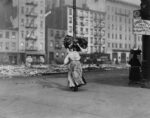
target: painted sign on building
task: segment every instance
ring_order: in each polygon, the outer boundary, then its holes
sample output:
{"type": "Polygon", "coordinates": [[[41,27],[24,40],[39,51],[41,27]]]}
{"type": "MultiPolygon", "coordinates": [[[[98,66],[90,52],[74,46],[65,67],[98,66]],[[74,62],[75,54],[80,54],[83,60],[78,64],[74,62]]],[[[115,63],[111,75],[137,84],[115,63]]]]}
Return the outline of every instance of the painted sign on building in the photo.
{"type": "Polygon", "coordinates": [[[137,10],[133,11],[133,31],[135,34],[144,35],[150,35],[150,20],[142,20],[141,17],[140,10],[137,10]]]}
{"type": "Polygon", "coordinates": [[[135,34],[144,35],[150,35],[150,21],[149,20],[135,19],[133,21],[133,31],[135,34]]]}

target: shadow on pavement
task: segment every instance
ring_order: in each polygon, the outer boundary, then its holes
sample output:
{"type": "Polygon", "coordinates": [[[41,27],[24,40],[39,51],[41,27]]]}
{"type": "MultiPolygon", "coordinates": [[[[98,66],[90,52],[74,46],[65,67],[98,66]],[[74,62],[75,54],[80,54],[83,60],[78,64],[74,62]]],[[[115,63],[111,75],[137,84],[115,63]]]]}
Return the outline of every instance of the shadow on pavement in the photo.
{"type": "Polygon", "coordinates": [[[87,83],[92,83],[103,84],[115,86],[121,86],[125,87],[128,86],[128,80],[129,82],[128,75],[128,70],[118,70],[114,71],[110,71],[102,72],[89,73],[85,73],[85,77],[87,81],[87,83]]]}
{"type": "MultiPolygon", "coordinates": [[[[72,92],[72,90],[66,85],[61,84],[57,82],[55,82],[43,80],[40,79],[37,83],[43,87],[41,88],[56,88],[60,90],[65,91],[72,92]]],[[[77,90],[80,91],[87,91],[83,88],[81,87],[77,90]]]]}
{"type": "MultiPolygon", "coordinates": [[[[129,87],[128,84],[129,80],[128,75],[129,77],[128,72],[130,71],[126,70],[109,70],[111,71],[95,72],[86,72],[85,71],[84,76],[88,84],[93,83],[99,84],[103,84],[107,85],[116,86],[129,87]]],[[[40,77],[40,81],[38,83],[44,88],[57,88],[64,91],[71,91],[68,87],[66,82],[65,84],[63,79],[62,81],[61,78],[67,78],[67,75],[65,74],[63,75],[59,75],[47,76],[43,78],[45,79],[41,79],[40,77]]],[[[79,88],[79,91],[85,91],[83,87],[79,88]]]]}

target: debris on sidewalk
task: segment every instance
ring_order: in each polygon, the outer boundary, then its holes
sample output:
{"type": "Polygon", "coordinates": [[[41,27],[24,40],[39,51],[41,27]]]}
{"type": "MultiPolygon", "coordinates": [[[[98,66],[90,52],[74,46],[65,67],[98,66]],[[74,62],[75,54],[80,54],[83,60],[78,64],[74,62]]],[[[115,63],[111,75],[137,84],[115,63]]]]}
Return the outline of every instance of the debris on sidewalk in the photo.
{"type": "Polygon", "coordinates": [[[49,65],[51,66],[45,65],[34,65],[30,68],[23,65],[19,66],[20,65],[1,65],[0,68],[0,78],[10,77],[19,76],[25,77],[32,76],[36,76],[40,75],[44,73],[54,73],[67,72],[67,67],[60,65],[49,65]]]}
{"type": "MultiPolygon", "coordinates": [[[[64,73],[68,71],[67,66],[61,65],[32,65],[32,67],[30,68],[23,65],[1,65],[0,68],[0,77],[9,77],[20,76],[24,77],[33,76],[38,76],[43,74],[58,73],[64,73]]],[[[114,65],[108,64],[104,64],[102,65],[97,66],[95,65],[83,65],[83,69],[86,70],[105,70],[122,69],[126,69],[130,66],[126,65],[114,65]]]]}

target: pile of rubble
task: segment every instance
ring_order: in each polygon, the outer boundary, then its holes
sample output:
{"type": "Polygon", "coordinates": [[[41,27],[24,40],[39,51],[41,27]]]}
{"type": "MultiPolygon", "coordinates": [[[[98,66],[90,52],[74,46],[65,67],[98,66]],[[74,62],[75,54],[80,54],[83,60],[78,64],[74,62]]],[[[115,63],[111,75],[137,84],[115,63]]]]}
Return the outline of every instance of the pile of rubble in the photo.
{"type": "Polygon", "coordinates": [[[83,69],[86,70],[110,70],[123,69],[128,69],[130,66],[127,64],[102,64],[98,65],[94,64],[89,64],[91,65],[83,65],[83,69]]]}
{"type": "Polygon", "coordinates": [[[108,70],[121,69],[127,69],[131,66],[127,64],[103,64],[99,66],[101,67],[99,68],[105,69],[103,70],[108,70]]]}
{"type": "MultiPolygon", "coordinates": [[[[3,77],[7,77],[22,76],[20,77],[36,76],[46,74],[60,73],[64,73],[68,71],[67,66],[61,65],[36,65],[32,66],[32,68],[25,67],[24,65],[18,66],[20,65],[16,66],[12,66],[10,65],[6,66],[2,65],[0,67],[0,78],[3,77]]],[[[102,69],[104,70],[121,69],[127,69],[130,67],[127,65],[115,65],[107,64],[103,64],[98,66],[94,65],[83,65],[83,69],[86,70],[98,70],[102,69]]]]}
{"type": "Polygon", "coordinates": [[[18,76],[25,77],[32,76],[36,76],[40,75],[44,73],[56,73],[67,72],[67,67],[66,67],[62,65],[49,65],[51,66],[45,65],[35,65],[30,68],[27,67],[23,65],[19,66],[20,65],[16,66],[7,65],[1,65],[0,68],[0,78],[11,77],[18,76]]]}
{"type": "Polygon", "coordinates": [[[38,73],[37,69],[26,68],[25,66],[12,66],[8,65],[10,66],[0,66],[0,77],[5,77],[20,76],[29,76],[36,75],[38,73]]]}

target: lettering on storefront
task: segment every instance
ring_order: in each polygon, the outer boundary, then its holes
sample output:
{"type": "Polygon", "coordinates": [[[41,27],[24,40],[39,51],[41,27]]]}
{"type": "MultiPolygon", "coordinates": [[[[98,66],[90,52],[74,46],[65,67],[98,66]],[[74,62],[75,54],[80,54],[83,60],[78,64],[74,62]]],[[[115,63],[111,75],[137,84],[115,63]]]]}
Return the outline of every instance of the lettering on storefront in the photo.
{"type": "Polygon", "coordinates": [[[150,35],[150,21],[149,20],[135,19],[133,21],[133,32],[136,34],[146,35],[150,35]]]}
{"type": "Polygon", "coordinates": [[[120,16],[129,17],[129,14],[125,14],[116,12],[115,14],[120,16]]]}

